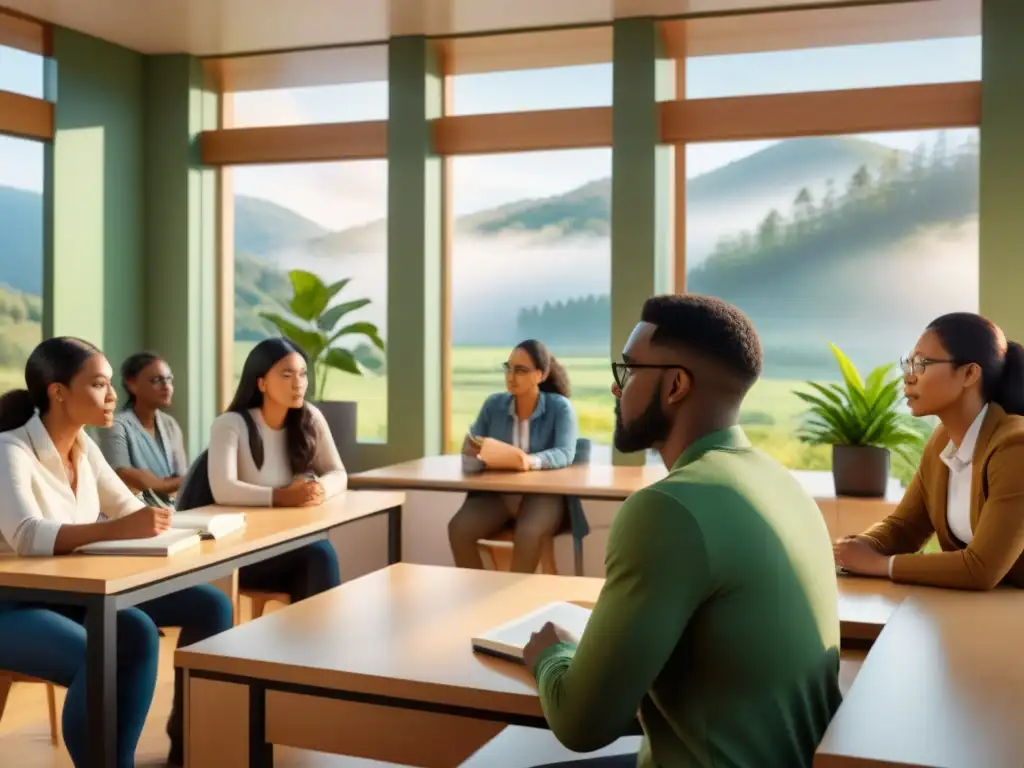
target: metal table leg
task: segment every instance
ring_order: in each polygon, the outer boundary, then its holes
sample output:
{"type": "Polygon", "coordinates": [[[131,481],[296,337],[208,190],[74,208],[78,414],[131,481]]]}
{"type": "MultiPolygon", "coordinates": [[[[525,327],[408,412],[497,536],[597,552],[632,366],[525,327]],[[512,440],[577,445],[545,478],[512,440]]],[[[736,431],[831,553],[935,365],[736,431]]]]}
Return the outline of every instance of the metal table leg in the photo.
{"type": "Polygon", "coordinates": [[[402,506],[397,506],[387,510],[388,520],[388,563],[389,565],[401,562],[402,558],[402,506]]]}
{"type": "Polygon", "coordinates": [[[87,636],[86,683],[89,765],[98,768],[115,768],[117,761],[116,747],[117,727],[117,610],[114,596],[99,595],[90,599],[86,607],[85,626],[87,636]]]}

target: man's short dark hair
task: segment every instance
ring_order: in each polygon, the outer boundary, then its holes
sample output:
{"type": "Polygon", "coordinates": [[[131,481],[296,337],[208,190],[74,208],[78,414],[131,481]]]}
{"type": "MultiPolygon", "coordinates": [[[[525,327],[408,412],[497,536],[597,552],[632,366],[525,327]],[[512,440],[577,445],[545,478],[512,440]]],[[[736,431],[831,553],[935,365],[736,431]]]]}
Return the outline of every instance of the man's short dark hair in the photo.
{"type": "Polygon", "coordinates": [[[737,377],[738,382],[748,389],[762,375],[763,355],[758,335],[748,317],[736,307],[718,298],[691,294],[669,294],[651,297],[644,303],[641,320],[656,326],[651,340],[653,344],[681,347],[714,362],[737,377]]]}

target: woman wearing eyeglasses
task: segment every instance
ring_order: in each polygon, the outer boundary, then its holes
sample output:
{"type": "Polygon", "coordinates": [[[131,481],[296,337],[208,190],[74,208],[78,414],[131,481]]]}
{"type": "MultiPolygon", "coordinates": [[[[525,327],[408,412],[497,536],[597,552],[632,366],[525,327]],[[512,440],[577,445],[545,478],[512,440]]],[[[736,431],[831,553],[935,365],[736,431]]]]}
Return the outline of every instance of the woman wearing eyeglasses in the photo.
{"type": "Polygon", "coordinates": [[[127,400],[123,409],[116,414],[113,425],[99,433],[99,443],[105,459],[127,485],[138,493],[152,506],[172,506],[171,497],[177,492],[189,467],[180,426],[165,410],[171,406],[174,392],[172,372],[167,363],[155,353],[141,352],[132,355],[123,362],[120,373],[127,400]]]}
{"type": "Polygon", "coordinates": [[[1024,347],[1008,340],[998,326],[976,314],[954,313],[937,318],[925,331],[909,358],[902,361],[907,402],[914,416],[936,416],[941,421],[925,449],[920,465],[896,512],[864,533],[835,543],[835,563],[851,573],[888,578],[896,582],[986,591],[1004,582],[1024,589],[1024,347]],[[943,551],[936,553],[920,553],[920,549],[934,533],[943,551]]]}
{"type": "MultiPolygon", "coordinates": [[[[530,339],[517,344],[504,365],[506,392],[494,394],[487,398],[470,430],[463,448],[467,469],[474,469],[478,448],[473,438],[492,438],[512,445],[519,453],[523,471],[565,468],[573,463],[576,451],[577,419],[569,399],[571,388],[565,369],[540,341],[530,339]]],[[[538,566],[543,541],[559,532],[566,520],[566,500],[563,496],[531,494],[522,497],[487,493],[471,493],[449,524],[448,533],[455,564],[459,567],[482,569],[483,564],[476,542],[497,534],[510,525],[514,527],[512,571],[532,574],[538,566]]]]}

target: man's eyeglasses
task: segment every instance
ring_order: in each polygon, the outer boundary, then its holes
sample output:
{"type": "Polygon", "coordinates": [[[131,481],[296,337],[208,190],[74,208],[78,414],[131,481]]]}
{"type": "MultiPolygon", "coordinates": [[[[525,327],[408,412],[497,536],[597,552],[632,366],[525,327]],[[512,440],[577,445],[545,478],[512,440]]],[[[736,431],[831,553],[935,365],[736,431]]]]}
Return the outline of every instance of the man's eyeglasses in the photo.
{"type": "Polygon", "coordinates": [[[918,356],[900,358],[900,369],[904,375],[921,375],[931,366],[937,364],[950,364],[956,366],[960,364],[958,361],[951,359],[939,359],[929,358],[917,355],[918,356]]]}
{"type": "Polygon", "coordinates": [[[691,378],[693,378],[692,374],[688,368],[679,364],[649,364],[618,362],[612,362],[611,365],[614,381],[619,389],[624,389],[633,374],[634,370],[641,369],[682,370],[691,378]]]}
{"type": "Polygon", "coordinates": [[[173,375],[168,375],[166,376],[156,376],[150,377],[149,382],[152,386],[157,387],[173,384],[174,379],[173,375]]]}

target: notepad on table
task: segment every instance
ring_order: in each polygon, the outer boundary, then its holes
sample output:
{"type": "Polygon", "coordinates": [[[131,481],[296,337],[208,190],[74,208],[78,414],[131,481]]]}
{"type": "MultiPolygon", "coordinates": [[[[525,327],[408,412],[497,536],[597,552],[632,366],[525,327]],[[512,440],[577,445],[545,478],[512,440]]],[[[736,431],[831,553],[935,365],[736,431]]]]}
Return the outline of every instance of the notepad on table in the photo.
{"type": "Polygon", "coordinates": [[[188,529],[199,533],[202,538],[209,538],[218,539],[244,527],[246,523],[246,517],[244,513],[231,513],[188,511],[174,512],[171,524],[172,529],[188,529]]]}
{"type": "Polygon", "coordinates": [[[534,632],[538,631],[549,621],[578,637],[582,635],[591,614],[589,609],[567,602],[556,602],[544,606],[530,613],[473,638],[472,645],[474,651],[521,663],[523,663],[523,650],[534,632]]]}
{"type": "Polygon", "coordinates": [[[106,555],[153,556],[170,556],[200,545],[200,536],[195,529],[180,530],[172,528],[153,537],[138,539],[111,540],[96,542],[75,549],[77,553],[106,555]]]}

